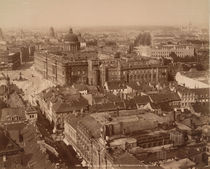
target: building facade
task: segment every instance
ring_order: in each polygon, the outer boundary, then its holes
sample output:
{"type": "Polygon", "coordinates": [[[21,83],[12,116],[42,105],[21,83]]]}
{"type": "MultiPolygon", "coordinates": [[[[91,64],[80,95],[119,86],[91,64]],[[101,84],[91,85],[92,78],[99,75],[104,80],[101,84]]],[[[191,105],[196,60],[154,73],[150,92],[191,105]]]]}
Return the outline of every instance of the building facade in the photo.
{"type": "Polygon", "coordinates": [[[177,56],[182,58],[188,56],[192,57],[193,55],[194,57],[194,48],[190,46],[164,46],[166,47],[152,48],[151,51],[151,56],[156,57],[169,57],[172,52],[174,52],[177,56]]]}

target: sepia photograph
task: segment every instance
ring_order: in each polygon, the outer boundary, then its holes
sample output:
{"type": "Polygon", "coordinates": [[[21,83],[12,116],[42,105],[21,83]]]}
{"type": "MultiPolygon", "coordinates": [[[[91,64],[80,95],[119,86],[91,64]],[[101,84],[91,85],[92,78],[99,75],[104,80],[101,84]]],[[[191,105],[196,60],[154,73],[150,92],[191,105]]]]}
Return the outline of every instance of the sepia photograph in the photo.
{"type": "Polygon", "coordinates": [[[209,95],[210,89],[209,44],[210,0],[0,0],[0,169],[210,169],[210,100],[209,95]]]}

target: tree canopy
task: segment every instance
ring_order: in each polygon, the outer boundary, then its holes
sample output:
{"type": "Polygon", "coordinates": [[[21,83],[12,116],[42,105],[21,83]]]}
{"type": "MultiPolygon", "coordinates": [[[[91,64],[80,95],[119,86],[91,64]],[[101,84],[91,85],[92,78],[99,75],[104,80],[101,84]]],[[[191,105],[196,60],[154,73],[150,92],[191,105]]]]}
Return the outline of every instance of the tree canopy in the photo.
{"type": "Polygon", "coordinates": [[[147,46],[151,45],[151,34],[148,32],[143,32],[145,33],[140,33],[136,38],[134,41],[134,46],[137,46],[142,45],[147,46]]]}

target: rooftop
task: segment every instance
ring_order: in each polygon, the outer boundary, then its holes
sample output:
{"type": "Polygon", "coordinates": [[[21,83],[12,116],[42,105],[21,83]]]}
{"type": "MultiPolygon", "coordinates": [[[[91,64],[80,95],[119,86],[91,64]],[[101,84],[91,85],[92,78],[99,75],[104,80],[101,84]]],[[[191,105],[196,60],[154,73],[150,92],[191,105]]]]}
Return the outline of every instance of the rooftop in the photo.
{"type": "Polygon", "coordinates": [[[118,115],[114,116],[114,112],[108,112],[94,113],[89,116],[91,116],[96,120],[103,125],[108,124],[113,124],[121,122],[135,122],[139,121],[139,123],[142,123],[138,125],[142,125],[142,129],[145,127],[143,126],[151,125],[151,124],[159,122],[162,123],[164,122],[164,119],[157,115],[153,113],[145,111],[138,110],[134,111],[126,110],[123,111],[119,111],[118,115]]]}
{"type": "Polygon", "coordinates": [[[202,82],[206,84],[210,84],[209,78],[210,80],[209,71],[199,71],[193,70],[195,71],[180,72],[181,74],[188,77],[202,82]]]}
{"type": "Polygon", "coordinates": [[[96,122],[96,119],[89,115],[87,115],[79,120],[78,121],[78,125],[82,126],[83,128],[83,125],[94,138],[99,138],[100,136],[101,130],[100,130],[102,126],[97,120],[96,122]]]}

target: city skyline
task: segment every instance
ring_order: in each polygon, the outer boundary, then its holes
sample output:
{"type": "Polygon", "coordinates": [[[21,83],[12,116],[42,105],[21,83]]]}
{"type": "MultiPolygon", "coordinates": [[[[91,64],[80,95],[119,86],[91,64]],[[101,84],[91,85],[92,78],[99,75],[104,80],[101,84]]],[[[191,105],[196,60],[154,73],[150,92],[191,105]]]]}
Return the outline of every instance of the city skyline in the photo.
{"type": "Polygon", "coordinates": [[[116,26],[139,25],[165,25],[169,26],[186,24],[191,23],[194,25],[208,25],[208,6],[209,8],[208,0],[203,0],[199,1],[195,0],[180,0],[176,1],[170,0],[134,0],[130,1],[126,0],[121,1],[119,0],[110,0],[106,1],[102,0],[90,0],[86,1],[78,0],[63,0],[59,1],[55,0],[45,0],[43,1],[39,0],[35,1],[29,0],[10,0],[6,1],[0,0],[0,27],[44,27],[53,26],[57,27],[70,26],[116,26]]]}

